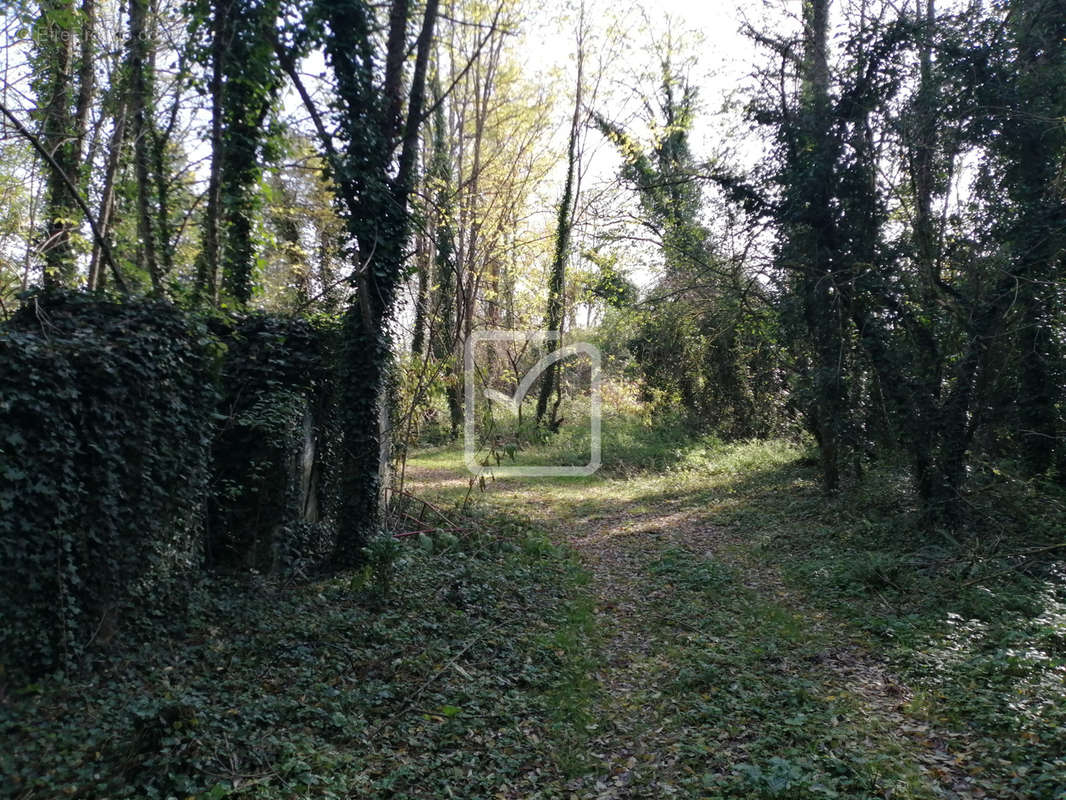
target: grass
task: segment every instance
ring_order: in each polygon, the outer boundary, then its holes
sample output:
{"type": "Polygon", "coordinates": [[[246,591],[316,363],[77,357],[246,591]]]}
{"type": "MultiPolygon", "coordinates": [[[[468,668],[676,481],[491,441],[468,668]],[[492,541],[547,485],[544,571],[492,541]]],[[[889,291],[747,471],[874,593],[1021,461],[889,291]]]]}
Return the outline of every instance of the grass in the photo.
{"type": "Polygon", "coordinates": [[[739,572],[716,561],[705,561],[686,551],[669,550],[651,568],[651,581],[667,580],[678,590],[660,599],[655,609],[672,628],[667,638],[667,661],[672,667],[668,692],[684,736],[682,782],[690,796],[733,797],[864,797],[888,794],[898,797],[934,797],[907,753],[907,746],[878,717],[865,713],[859,696],[836,683],[835,675],[822,669],[818,661],[835,646],[832,637],[808,624],[798,612],[743,586],[739,572]],[[684,624],[686,618],[701,620],[696,630],[684,624]]]}
{"type": "Polygon", "coordinates": [[[965,759],[990,797],[1066,797],[1066,589],[1060,550],[1048,550],[1032,558],[1022,554],[1059,544],[1066,522],[1060,497],[1053,490],[1033,495],[1031,486],[991,483],[971,501],[972,525],[967,532],[951,534],[924,526],[905,485],[891,469],[877,470],[836,499],[827,500],[796,464],[786,464],[747,489],[748,501],[724,517],[745,532],[751,544],[745,555],[749,562],[769,559],[782,565],[780,572],[808,603],[846,621],[849,630],[915,690],[907,711],[915,718],[962,732],[968,739],[965,759]],[[1011,517],[1003,518],[1002,509],[1012,508],[1011,517]]]}
{"type": "MultiPolygon", "coordinates": [[[[731,443],[691,438],[675,420],[661,430],[633,415],[604,420],[604,469],[586,478],[501,479],[471,486],[458,447],[430,448],[411,457],[408,487],[464,520],[463,536],[410,537],[381,555],[373,570],[287,587],[254,577],[197,586],[187,620],[159,620],[152,635],[113,641],[92,676],[51,676],[31,684],[0,676],[0,796],[19,798],[85,797],[636,798],[1061,798],[1066,797],[1066,599],[1055,551],[1014,556],[1056,543],[1066,517],[1054,489],[989,477],[972,499],[977,526],[966,538],[924,529],[906,484],[888,464],[831,499],[821,493],[805,447],[785,441],[731,443]]],[[[522,451],[528,463],[580,457],[580,432],[522,451]]]]}
{"type": "MultiPolygon", "coordinates": [[[[671,687],[664,698],[637,700],[691,735],[673,776],[689,796],[756,797],[932,797],[951,791],[962,797],[1066,797],[1066,597],[1056,549],[1034,556],[1016,555],[1060,543],[1066,520],[1061,491],[1006,479],[989,470],[975,476],[970,531],[960,536],[925,528],[902,471],[884,463],[831,499],[822,494],[808,449],[788,441],[727,443],[689,438],[675,425],[660,439],[655,429],[630,416],[619,424],[604,423],[604,469],[588,478],[491,481],[475,502],[497,514],[522,515],[572,541],[574,529],[610,523],[618,548],[631,547],[648,564],[631,578],[650,596],[666,580],[674,593],[641,622],[665,652],[656,675],[671,687]],[[711,562],[691,544],[708,524],[723,532],[711,562]],[[649,549],[648,537],[665,533],[676,549],[649,549]],[[660,642],[656,625],[673,619],[674,639],[660,642]]],[[[575,449],[565,436],[525,456],[543,463],[575,449]]],[[[454,466],[454,453],[446,449],[418,456],[419,465],[454,466]]]]}

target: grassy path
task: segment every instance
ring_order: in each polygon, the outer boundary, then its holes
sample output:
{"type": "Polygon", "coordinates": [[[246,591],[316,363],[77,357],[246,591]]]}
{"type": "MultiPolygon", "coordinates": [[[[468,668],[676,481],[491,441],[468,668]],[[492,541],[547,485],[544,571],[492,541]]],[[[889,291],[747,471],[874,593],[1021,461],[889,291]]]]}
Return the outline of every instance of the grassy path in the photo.
{"type": "MultiPolygon", "coordinates": [[[[1066,601],[1059,581],[1010,569],[1010,559],[928,555],[931,537],[899,507],[900,488],[875,475],[850,494],[827,500],[799,451],[779,442],[736,445],[664,444],[662,431],[649,430],[646,448],[637,438],[598,475],[583,479],[487,481],[483,491],[471,485],[455,449],[422,452],[411,460],[407,487],[463,520],[458,532],[374,540],[365,570],[306,579],[206,576],[172,617],[135,627],[96,651],[94,670],[21,682],[0,673],[0,799],[109,798],[395,800],[612,800],[814,798],[1066,800],[1066,601]]],[[[612,448],[625,439],[626,429],[614,426],[612,448]]]]}
{"type": "MultiPolygon", "coordinates": [[[[554,541],[576,552],[587,574],[586,600],[593,620],[567,657],[586,673],[565,702],[570,723],[558,745],[566,782],[563,796],[602,799],[685,797],[838,797],[955,798],[1013,796],[1009,790],[982,777],[986,768],[972,761],[970,738],[928,717],[914,693],[868,646],[864,632],[788,586],[737,513],[751,497],[745,485],[795,459],[795,453],[764,447],[737,452],[717,463],[660,474],[566,480],[502,480],[489,483],[475,503],[490,516],[517,516],[546,531],[554,541]]],[[[447,469],[448,452],[418,458],[412,474],[415,492],[456,499],[467,489],[464,480],[447,469]]]]}

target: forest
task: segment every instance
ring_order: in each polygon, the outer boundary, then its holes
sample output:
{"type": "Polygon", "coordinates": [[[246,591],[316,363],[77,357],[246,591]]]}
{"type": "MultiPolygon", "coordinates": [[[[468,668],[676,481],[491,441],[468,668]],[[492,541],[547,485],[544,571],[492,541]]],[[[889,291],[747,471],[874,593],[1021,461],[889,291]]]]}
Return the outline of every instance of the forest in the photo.
{"type": "Polygon", "coordinates": [[[0,16],[0,798],[411,798],[649,800],[672,798],[1066,799],[1066,0],[660,0],[7,0],[0,16]]]}

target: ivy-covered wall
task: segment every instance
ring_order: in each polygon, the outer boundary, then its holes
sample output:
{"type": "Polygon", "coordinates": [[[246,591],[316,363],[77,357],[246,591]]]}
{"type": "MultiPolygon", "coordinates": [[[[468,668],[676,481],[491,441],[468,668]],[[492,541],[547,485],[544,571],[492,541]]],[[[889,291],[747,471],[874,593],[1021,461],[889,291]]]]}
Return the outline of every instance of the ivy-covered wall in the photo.
{"type": "Polygon", "coordinates": [[[264,315],[207,319],[158,301],[110,302],[71,292],[32,296],[0,330],[0,667],[36,672],[78,665],[87,649],[155,613],[180,613],[191,572],[207,567],[305,573],[322,563],[332,549],[336,502],[332,329],[328,323],[264,315]]]}
{"type": "Polygon", "coordinates": [[[333,548],[337,508],[338,434],[333,363],[338,331],[331,321],[256,314],[234,319],[216,320],[215,330],[227,347],[221,382],[220,428],[213,445],[214,479],[209,518],[208,559],[214,568],[303,575],[321,563],[333,548]]]}
{"type": "Polygon", "coordinates": [[[201,513],[208,477],[220,349],[206,327],[171,306],[159,303],[117,304],[66,294],[33,297],[0,332],[0,614],[0,659],[35,670],[72,665],[95,637],[105,636],[133,610],[162,609],[178,596],[183,573],[200,562],[201,513]]]}

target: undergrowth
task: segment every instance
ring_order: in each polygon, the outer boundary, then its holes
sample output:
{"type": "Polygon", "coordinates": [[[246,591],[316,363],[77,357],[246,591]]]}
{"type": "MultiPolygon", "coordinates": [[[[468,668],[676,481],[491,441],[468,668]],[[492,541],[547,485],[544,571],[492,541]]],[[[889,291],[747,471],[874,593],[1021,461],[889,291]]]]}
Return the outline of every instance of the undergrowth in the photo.
{"type": "Polygon", "coordinates": [[[954,756],[978,790],[992,797],[1066,797],[1066,551],[1061,534],[1066,530],[1066,498],[1061,489],[1036,481],[1009,480],[996,469],[977,475],[968,501],[968,526],[953,532],[928,526],[901,471],[881,464],[833,498],[821,492],[815,470],[799,451],[754,470],[767,445],[745,445],[747,465],[730,480],[715,507],[717,523],[731,526],[744,546],[736,553],[743,563],[768,566],[781,574],[806,605],[827,611],[853,631],[862,645],[880,656],[914,692],[906,707],[911,716],[964,733],[970,743],[955,745],[954,756]]]}
{"type": "Polygon", "coordinates": [[[192,617],[183,623],[163,621],[152,638],[115,644],[106,668],[85,679],[55,675],[32,685],[7,685],[0,697],[0,796],[20,798],[315,797],[396,798],[526,796],[530,786],[551,782],[567,768],[570,754],[555,743],[580,741],[570,730],[583,725],[583,688],[568,679],[584,670],[577,645],[583,621],[579,570],[566,552],[548,543],[538,531],[513,520],[479,519],[478,533],[437,537],[436,548],[408,541],[395,554],[385,592],[371,596],[349,574],[301,586],[282,586],[257,579],[205,582],[197,588],[192,617]]]}
{"type": "MultiPolygon", "coordinates": [[[[919,774],[938,775],[964,797],[1066,798],[1066,547],[1066,494],[1051,484],[1011,477],[1009,466],[977,465],[967,499],[968,525],[954,533],[927,525],[903,469],[885,460],[829,498],[820,489],[817,462],[803,444],[779,440],[731,443],[688,437],[671,424],[661,439],[646,422],[630,416],[622,425],[604,425],[604,468],[592,478],[490,483],[478,502],[504,513],[553,516],[561,520],[638,517],[695,518],[726,531],[729,565],[669,552],[647,566],[647,592],[667,582],[673,595],[661,612],[677,639],[666,660],[679,666],[671,703],[707,694],[685,712],[690,728],[702,732],[684,747],[691,769],[686,789],[694,796],[809,797],[926,796],[930,790],[919,774]],[[829,695],[819,663],[854,649],[901,684],[898,712],[907,730],[863,730],[861,699],[829,695]],[[818,641],[818,625],[804,624],[824,616],[838,632],[834,641],[818,641]],[[773,576],[760,589],[758,575],[773,576]],[[881,744],[869,753],[869,736],[881,744]]],[[[563,436],[524,455],[546,464],[574,441],[563,436]]],[[[428,462],[441,467],[455,457],[445,448],[426,455],[428,462]]]]}
{"type": "Polygon", "coordinates": [[[745,586],[742,575],[729,565],[678,549],[669,549],[648,567],[648,587],[666,585],[673,590],[660,594],[656,608],[666,632],[664,661],[672,666],[670,680],[661,688],[685,732],[678,747],[682,761],[682,784],[691,796],[719,798],[932,797],[893,732],[865,713],[854,696],[838,688],[819,665],[833,643],[799,614],[745,586]]]}
{"type": "MultiPolygon", "coordinates": [[[[31,685],[0,684],[0,794],[11,797],[358,797],[363,798],[536,797],[600,796],[610,780],[629,797],[659,797],[666,778],[677,795],[705,798],[935,797],[948,785],[957,797],[1066,798],[1066,609],[1060,548],[1065,506],[1054,488],[987,473],[970,499],[972,526],[954,535],[926,527],[901,473],[883,464],[832,498],[825,497],[805,448],[786,441],[732,443],[687,438],[677,431],[661,439],[640,419],[605,430],[605,469],[593,477],[469,483],[456,447],[437,448],[415,456],[427,492],[452,515],[462,511],[464,530],[378,545],[366,571],[289,587],[247,575],[242,581],[205,581],[193,588],[192,618],[160,621],[153,636],[114,641],[106,667],[88,679],[57,674],[31,685]],[[628,619],[661,649],[640,656],[649,678],[627,695],[624,720],[603,718],[612,706],[603,643],[612,633],[585,571],[566,542],[586,529],[613,531],[618,547],[634,547],[639,618],[628,619]],[[653,769],[634,755],[623,772],[604,776],[598,754],[619,722],[635,726],[665,760],[653,769]]],[[[551,459],[565,439],[526,452],[529,459],[551,459]]]]}

